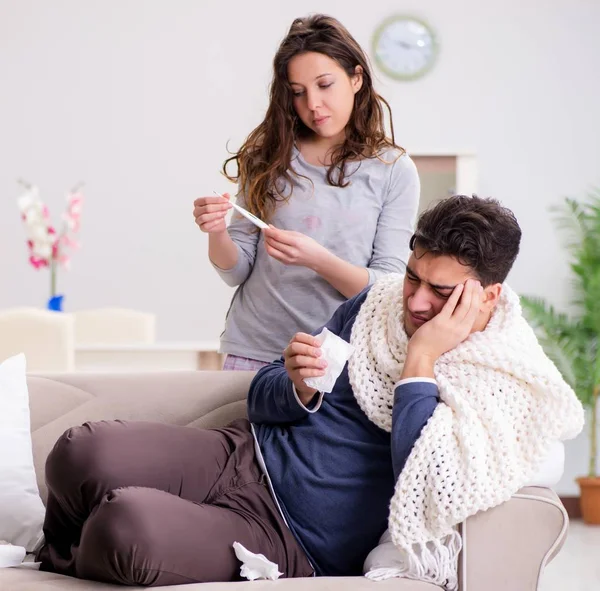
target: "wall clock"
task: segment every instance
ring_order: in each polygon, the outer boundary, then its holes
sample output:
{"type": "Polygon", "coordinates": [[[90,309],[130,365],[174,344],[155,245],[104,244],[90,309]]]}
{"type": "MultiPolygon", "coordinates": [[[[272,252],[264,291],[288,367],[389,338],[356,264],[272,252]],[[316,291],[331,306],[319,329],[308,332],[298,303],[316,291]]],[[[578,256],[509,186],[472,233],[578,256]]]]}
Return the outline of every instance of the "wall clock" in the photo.
{"type": "Polygon", "coordinates": [[[422,20],[411,16],[398,15],[390,17],[381,23],[374,33],[372,47],[376,63],[385,74],[394,79],[404,81],[418,79],[431,69],[436,60],[439,48],[434,32],[430,26],[422,20]]]}

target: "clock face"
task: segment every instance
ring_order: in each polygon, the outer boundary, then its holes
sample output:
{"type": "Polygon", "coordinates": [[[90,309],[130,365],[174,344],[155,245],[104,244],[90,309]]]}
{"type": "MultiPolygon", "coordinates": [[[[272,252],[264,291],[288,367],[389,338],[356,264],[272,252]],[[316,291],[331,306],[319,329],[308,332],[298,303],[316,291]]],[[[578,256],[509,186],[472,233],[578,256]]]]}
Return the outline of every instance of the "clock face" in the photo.
{"type": "Polygon", "coordinates": [[[373,47],[375,59],[380,68],[390,77],[400,80],[410,80],[420,77],[430,69],[434,62],[437,54],[437,44],[434,33],[427,24],[415,18],[397,16],[384,21],[374,34],[373,47]]]}

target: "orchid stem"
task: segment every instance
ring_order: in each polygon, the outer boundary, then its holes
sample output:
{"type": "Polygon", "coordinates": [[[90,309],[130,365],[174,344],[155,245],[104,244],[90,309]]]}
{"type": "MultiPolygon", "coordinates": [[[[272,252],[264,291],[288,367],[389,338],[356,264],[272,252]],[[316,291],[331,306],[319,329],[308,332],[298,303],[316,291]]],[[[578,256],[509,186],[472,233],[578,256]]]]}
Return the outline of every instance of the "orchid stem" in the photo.
{"type": "Polygon", "coordinates": [[[50,273],[51,279],[51,298],[55,297],[56,295],[56,260],[53,256],[51,259],[50,273]]]}

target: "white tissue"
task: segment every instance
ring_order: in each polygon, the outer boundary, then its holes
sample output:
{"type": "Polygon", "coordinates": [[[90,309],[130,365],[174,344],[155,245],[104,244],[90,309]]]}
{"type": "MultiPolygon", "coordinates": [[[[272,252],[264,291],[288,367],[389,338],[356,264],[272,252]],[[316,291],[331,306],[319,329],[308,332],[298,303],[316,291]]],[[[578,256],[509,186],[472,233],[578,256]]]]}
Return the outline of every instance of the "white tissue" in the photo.
{"type": "Polygon", "coordinates": [[[26,548],[19,546],[15,546],[6,542],[0,541],[0,568],[14,567],[22,563],[26,554],[26,548]]]}
{"type": "Polygon", "coordinates": [[[306,385],[323,393],[330,393],[343,369],[346,362],[350,357],[354,350],[352,346],[344,340],[333,333],[325,327],[315,338],[320,342],[320,346],[322,353],[321,359],[327,360],[327,365],[324,376],[318,377],[304,378],[306,385]]]}
{"type": "Polygon", "coordinates": [[[242,563],[240,570],[240,575],[251,581],[258,579],[265,579],[276,580],[284,573],[278,572],[278,565],[270,561],[263,554],[255,554],[251,552],[238,542],[234,542],[233,546],[236,556],[242,563]]]}

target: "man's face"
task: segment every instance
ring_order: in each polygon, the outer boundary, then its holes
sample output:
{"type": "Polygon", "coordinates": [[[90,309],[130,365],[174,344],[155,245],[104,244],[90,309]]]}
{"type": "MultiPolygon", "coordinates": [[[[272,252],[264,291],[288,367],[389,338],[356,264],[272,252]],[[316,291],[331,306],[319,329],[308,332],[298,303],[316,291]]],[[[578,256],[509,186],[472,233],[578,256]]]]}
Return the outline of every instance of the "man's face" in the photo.
{"type": "Polygon", "coordinates": [[[476,279],[472,270],[468,267],[459,263],[454,257],[443,255],[436,256],[422,251],[418,248],[412,254],[408,262],[403,287],[404,326],[409,339],[421,325],[439,314],[456,285],[463,283],[469,279],[476,279]]]}

